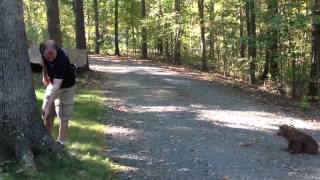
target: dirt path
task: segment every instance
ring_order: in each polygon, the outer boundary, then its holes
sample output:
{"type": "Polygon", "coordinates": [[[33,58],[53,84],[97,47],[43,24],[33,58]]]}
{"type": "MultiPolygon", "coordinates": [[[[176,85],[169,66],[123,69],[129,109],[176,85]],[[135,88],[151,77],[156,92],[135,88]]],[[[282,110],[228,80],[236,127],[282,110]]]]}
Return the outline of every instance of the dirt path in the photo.
{"type": "Polygon", "coordinates": [[[123,171],[118,173],[119,179],[179,179],[183,180],[192,179],[198,180],[205,179],[311,179],[320,179],[320,156],[304,155],[298,155],[292,156],[283,150],[286,146],[286,142],[274,135],[278,125],[283,123],[292,124],[320,140],[319,124],[307,122],[280,111],[278,107],[273,107],[265,105],[258,105],[242,94],[213,83],[187,79],[180,74],[169,70],[152,66],[147,66],[138,61],[119,61],[100,58],[91,61],[91,69],[106,73],[109,79],[104,83],[107,99],[106,104],[112,108],[111,119],[107,120],[108,128],[107,132],[109,152],[109,157],[123,167],[123,171]]]}

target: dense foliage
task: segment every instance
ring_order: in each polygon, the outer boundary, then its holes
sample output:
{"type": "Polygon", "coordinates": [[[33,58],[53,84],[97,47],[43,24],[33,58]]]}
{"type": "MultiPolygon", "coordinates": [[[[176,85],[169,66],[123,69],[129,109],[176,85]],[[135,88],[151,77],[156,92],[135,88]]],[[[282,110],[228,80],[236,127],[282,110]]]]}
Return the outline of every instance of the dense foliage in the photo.
{"type": "MultiPolygon", "coordinates": [[[[312,56],[312,33],[313,11],[317,2],[304,0],[194,0],[151,0],[145,1],[145,17],[142,10],[141,0],[119,0],[119,22],[115,22],[114,13],[115,0],[98,0],[99,29],[100,33],[99,41],[100,47],[100,53],[114,53],[114,33],[115,23],[119,23],[119,38],[120,54],[142,55],[143,37],[147,39],[148,57],[164,60],[169,62],[186,64],[220,73],[232,77],[263,84],[278,93],[289,95],[295,97],[303,97],[308,95],[312,56]],[[142,36],[145,28],[147,32],[147,37],[142,36]],[[203,23],[203,30],[199,27],[203,23]],[[257,82],[252,79],[257,78],[257,82]]],[[[29,40],[38,43],[47,37],[46,8],[43,0],[25,0],[25,19],[29,40]]],[[[74,13],[72,0],[60,0],[60,18],[63,37],[63,45],[69,47],[75,47],[74,13]]],[[[94,9],[92,0],[84,0],[84,6],[87,47],[90,52],[94,52],[96,44],[94,9]]]]}

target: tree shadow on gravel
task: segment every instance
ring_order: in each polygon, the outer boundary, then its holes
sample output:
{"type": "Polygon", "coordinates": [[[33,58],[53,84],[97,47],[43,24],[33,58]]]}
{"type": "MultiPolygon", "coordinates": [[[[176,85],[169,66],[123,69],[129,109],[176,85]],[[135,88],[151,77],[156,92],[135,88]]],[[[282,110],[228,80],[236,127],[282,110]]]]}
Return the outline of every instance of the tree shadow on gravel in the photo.
{"type": "Polygon", "coordinates": [[[178,74],[171,74],[160,68],[138,65],[129,61],[119,61],[115,62],[103,61],[92,61],[93,66],[99,66],[99,71],[106,72],[105,75],[111,78],[110,84],[104,87],[112,94],[107,94],[106,103],[109,107],[110,118],[107,122],[108,127],[107,134],[109,151],[108,155],[112,160],[125,167],[119,175],[121,179],[129,178],[138,179],[148,178],[153,179],[219,179],[227,176],[233,179],[286,179],[291,177],[295,179],[317,179],[320,174],[320,169],[317,165],[320,161],[319,156],[307,155],[291,155],[283,150],[287,145],[285,141],[275,135],[275,131],[280,123],[295,123],[306,132],[314,135],[316,139],[320,140],[317,129],[313,124],[306,123],[298,117],[275,107],[264,105],[258,105],[235,90],[226,88],[212,83],[190,80],[178,74]]]}

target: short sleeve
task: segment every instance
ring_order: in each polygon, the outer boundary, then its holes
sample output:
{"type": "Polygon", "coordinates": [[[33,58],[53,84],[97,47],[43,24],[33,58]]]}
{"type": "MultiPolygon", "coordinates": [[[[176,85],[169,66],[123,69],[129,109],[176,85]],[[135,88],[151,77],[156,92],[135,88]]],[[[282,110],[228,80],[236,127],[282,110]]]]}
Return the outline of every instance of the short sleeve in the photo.
{"type": "Polygon", "coordinates": [[[61,54],[56,65],[55,64],[55,68],[54,79],[63,79],[66,73],[68,65],[68,61],[66,56],[65,54],[61,54]]]}

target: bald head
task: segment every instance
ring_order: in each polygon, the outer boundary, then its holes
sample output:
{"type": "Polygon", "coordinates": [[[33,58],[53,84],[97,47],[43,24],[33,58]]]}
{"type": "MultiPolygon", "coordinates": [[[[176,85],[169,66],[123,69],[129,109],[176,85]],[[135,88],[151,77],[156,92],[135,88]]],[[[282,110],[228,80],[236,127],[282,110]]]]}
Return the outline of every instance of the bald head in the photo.
{"type": "Polygon", "coordinates": [[[58,51],[59,47],[55,41],[50,39],[50,40],[45,41],[42,43],[41,43],[40,47],[40,51],[42,55],[45,59],[45,60],[52,61],[56,58],[57,54],[57,49],[58,51]]]}

